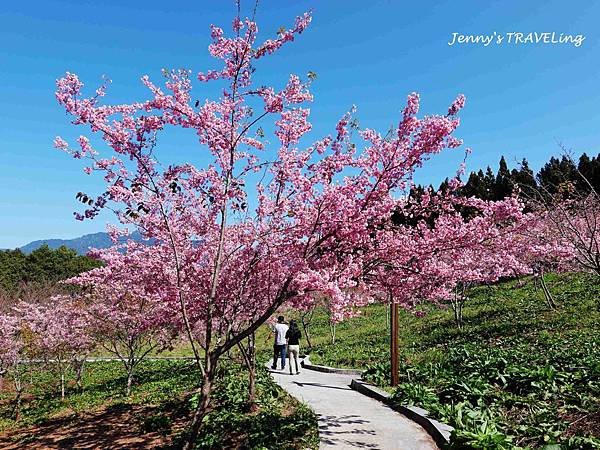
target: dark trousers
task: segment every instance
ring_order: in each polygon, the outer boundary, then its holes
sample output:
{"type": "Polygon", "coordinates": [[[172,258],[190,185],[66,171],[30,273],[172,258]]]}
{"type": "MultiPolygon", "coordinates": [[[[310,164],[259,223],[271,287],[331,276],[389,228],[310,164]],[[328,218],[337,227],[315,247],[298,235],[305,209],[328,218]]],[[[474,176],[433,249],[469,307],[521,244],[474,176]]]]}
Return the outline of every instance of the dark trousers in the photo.
{"type": "Polygon", "coordinates": [[[276,369],[277,364],[277,360],[280,355],[281,359],[281,368],[283,369],[285,368],[286,360],[286,346],[285,344],[283,345],[274,345],[273,364],[271,368],[276,369]]]}

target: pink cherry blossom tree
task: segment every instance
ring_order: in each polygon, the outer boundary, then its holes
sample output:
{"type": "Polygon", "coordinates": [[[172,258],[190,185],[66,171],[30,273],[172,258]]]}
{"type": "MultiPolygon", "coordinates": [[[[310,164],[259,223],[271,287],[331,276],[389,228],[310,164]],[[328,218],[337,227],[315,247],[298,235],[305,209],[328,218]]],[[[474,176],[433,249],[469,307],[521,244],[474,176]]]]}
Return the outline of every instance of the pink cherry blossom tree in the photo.
{"type": "Polygon", "coordinates": [[[539,228],[546,241],[555,242],[560,245],[571,250],[570,268],[591,273],[600,276],[600,196],[592,188],[590,192],[583,194],[572,194],[567,198],[554,197],[538,204],[543,224],[539,228]]]}
{"type": "Polygon", "coordinates": [[[52,297],[48,303],[41,304],[21,302],[13,309],[29,332],[29,355],[34,356],[40,356],[55,368],[60,378],[60,385],[61,399],[65,398],[65,380],[68,369],[72,367],[76,373],[76,385],[81,388],[81,380],[85,358],[94,347],[94,343],[89,333],[89,318],[85,306],[78,300],[69,296],[52,297]]]}
{"type": "Polygon", "coordinates": [[[131,242],[124,246],[118,246],[105,250],[95,250],[94,255],[106,261],[106,266],[89,271],[66,282],[87,288],[87,312],[89,319],[89,332],[97,344],[120,360],[127,374],[126,395],[130,395],[136,371],[149,354],[163,350],[170,346],[177,333],[171,305],[163,300],[145,277],[149,274],[157,274],[160,270],[154,258],[132,257],[137,249],[141,251],[150,249],[131,242]],[[129,251],[122,252],[123,247],[127,247],[129,251]]]}
{"type": "MultiPolygon", "coordinates": [[[[531,258],[533,262],[535,281],[540,285],[549,308],[556,309],[556,304],[546,283],[544,274],[550,271],[578,271],[590,273],[600,276],[600,196],[590,181],[579,170],[575,169],[576,183],[566,182],[551,187],[541,182],[536,189],[530,187],[526,190],[528,207],[535,211],[539,219],[528,233],[532,249],[531,258]]],[[[577,167],[570,153],[563,147],[564,156],[575,168],[577,167]]]]}
{"type": "Polygon", "coordinates": [[[14,410],[14,415],[18,419],[20,411],[21,401],[24,387],[22,380],[22,362],[25,357],[26,348],[23,336],[21,322],[16,316],[9,313],[4,313],[0,315],[0,389],[2,386],[4,379],[8,377],[12,380],[15,391],[14,410]]]}
{"type": "MultiPolygon", "coordinates": [[[[328,296],[337,315],[348,314],[369,300],[366,275],[380,274],[385,266],[417,268],[433,259],[426,247],[445,250],[439,240],[461,239],[468,246],[468,229],[461,233],[451,218],[437,220],[441,230],[434,232],[421,227],[391,231],[385,227],[392,213],[406,202],[399,196],[409,188],[415,171],[440,150],[461,146],[461,141],[451,135],[459,124],[457,114],[465,102],[460,95],[445,114],[418,118],[419,96],[411,93],[397,125],[386,137],[371,129],[357,130],[353,109],[341,118],[331,134],[309,142],[310,81],[292,74],[282,88],[264,86],[254,81],[258,62],[301,34],[311,21],[311,14],[300,15],[290,29],[281,29],[276,37],[257,44],[258,28],[253,19],[242,20],[238,12],[229,38],[220,27],[212,26],[210,54],[222,62],[219,68],[197,74],[198,81],[218,86],[222,94],[215,100],[194,100],[189,70],[166,71],[164,88],[142,76],[142,82],[149,90],[149,99],[128,104],[102,105],[107,85],[102,85],[91,98],[83,95],[83,83],[72,72],[57,81],[56,99],[74,118],[74,125],[85,125],[101,137],[111,152],[104,156],[88,137],[79,136],[77,147],[71,147],[65,140],[56,137],[55,146],[86,162],[85,173],[102,172],[107,189],[96,198],[80,192],[78,198],[89,207],[78,219],[94,218],[102,208],[111,208],[123,224],[136,227],[151,244],[146,248],[128,248],[125,258],[140,269],[134,279],[177,312],[176,320],[190,342],[202,374],[201,397],[193,419],[187,449],[192,446],[209,405],[219,358],[248,338],[282,305],[311,305],[316,291],[328,296]],[[169,128],[191,129],[211,163],[201,168],[194,165],[159,162],[158,136],[169,128]],[[268,118],[274,130],[275,143],[268,142],[265,131],[268,118]]],[[[421,291],[430,297],[442,291],[408,270],[413,275],[401,278],[407,292],[421,291]]],[[[106,269],[113,277],[121,266],[108,260],[106,269]]],[[[485,210],[501,210],[503,206],[485,205],[485,210]]],[[[475,221],[469,230],[480,232],[475,221]]]]}

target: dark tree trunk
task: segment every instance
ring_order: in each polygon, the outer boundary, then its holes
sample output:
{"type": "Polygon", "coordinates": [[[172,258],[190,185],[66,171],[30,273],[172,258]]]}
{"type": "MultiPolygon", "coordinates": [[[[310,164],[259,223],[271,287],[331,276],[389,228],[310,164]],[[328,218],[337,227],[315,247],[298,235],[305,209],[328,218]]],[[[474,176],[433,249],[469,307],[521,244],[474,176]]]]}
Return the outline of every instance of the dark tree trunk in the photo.
{"type": "Polygon", "coordinates": [[[255,339],[255,335],[253,332],[248,339],[248,344],[249,376],[248,397],[250,411],[256,411],[257,407],[256,400],[256,362],[255,339]]]}
{"type": "Polygon", "coordinates": [[[206,358],[205,371],[205,375],[202,382],[199,401],[192,420],[186,443],[183,447],[183,450],[192,450],[202,428],[202,422],[207,413],[208,413],[212,391],[216,374],[216,361],[214,361],[210,358],[206,358]]]}
{"type": "Polygon", "coordinates": [[[390,362],[391,372],[390,376],[391,386],[397,386],[399,383],[399,357],[398,353],[399,347],[398,324],[398,304],[394,303],[392,295],[390,293],[390,326],[391,330],[390,337],[390,362]]]}
{"type": "Polygon", "coordinates": [[[13,415],[15,419],[16,422],[20,419],[21,401],[21,391],[18,391],[15,400],[15,405],[13,411],[13,415]]]}
{"type": "Polygon", "coordinates": [[[80,391],[82,390],[82,380],[84,369],[85,362],[85,358],[79,360],[76,359],[73,364],[75,369],[76,377],[75,381],[77,389],[80,391]]]}
{"type": "Polygon", "coordinates": [[[550,309],[555,310],[556,308],[556,304],[546,283],[544,279],[544,274],[542,271],[539,276],[540,284],[542,288],[546,302],[550,309]]]}
{"type": "Polygon", "coordinates": [[[240,342],[237,344],[243,358],[244,363],[248,371],[248,406],[250,411],[257,411],[256,396],[256,362],[255,339],[255,333],[251,333],[247,339],[247,348],[240,342]]]}
{"type": "Polygon", "coordinates": [[[306,312],[301,314],[301,322],[306,339],[307,343],[307,353],[310,353],[312,349],[312,343],[310,339],[310,326],[314,312],[314,307],[309,311],[311,312],[306,312]]]}

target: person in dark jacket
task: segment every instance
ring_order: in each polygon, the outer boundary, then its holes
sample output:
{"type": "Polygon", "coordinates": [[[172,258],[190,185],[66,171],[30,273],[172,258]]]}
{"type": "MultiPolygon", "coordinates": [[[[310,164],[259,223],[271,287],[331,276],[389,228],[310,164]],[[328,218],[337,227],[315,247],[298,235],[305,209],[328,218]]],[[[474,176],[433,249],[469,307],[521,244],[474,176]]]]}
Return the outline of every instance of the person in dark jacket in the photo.
{"type": "Polygon", "coordinates": [[[293,362],[295,360],[296,374],[300,374],[298,361],[299,349],[299,340],[301,337],[301,333],[299,329],[295,320],[291,320],[287,331],[285,336],[287,340],[288,351],[289,357],[289,367],[291,376],[293,373],[293,362]]]}

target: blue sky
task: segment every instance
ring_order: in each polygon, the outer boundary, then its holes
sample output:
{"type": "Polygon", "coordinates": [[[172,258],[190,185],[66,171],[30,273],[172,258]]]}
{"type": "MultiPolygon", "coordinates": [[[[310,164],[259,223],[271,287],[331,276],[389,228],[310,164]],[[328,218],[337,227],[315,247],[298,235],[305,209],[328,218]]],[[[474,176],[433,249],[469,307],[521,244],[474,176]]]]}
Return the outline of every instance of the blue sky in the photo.
{"type": "MultiPolygon", "coordinates": [[[[291,24],[295,16],[310,8],[314,10],[313,24],[298,40],[258,66],[257,77],[265,84],[282,85],[291,73],[317,72],[318,78],[312,89],[316,99],[310,110],[316,137],[330,132],[341,114],[356,104],[361,125],[385,130],[397,120],[407,94],[415,90],[421,94],[423,113],[444,113],[458,92],[468,97],[458,134],[473,151],[467,162],[469,171],[491,165],[495,168],[502,153],[511,164],[525,156],[535,169],[559,150],[557,140],[578,154],[600,152],[600,92],[598,86],[600,71],[600,2],[579,1],[511,2],[451,1],[261,1],[257,18],[263,37],[271,37],[280,26],[291,24]],[[582,46],[546,44],[448,45],[453,31],[470,35],[516,32],[551,32],[586,36],[582,46]]],[[[159,82],[161,68],[188,68],[196,73],[216,66],[205,50],[210,41],[209,24],[214,23],[228,28],[236,8],[228,1],[63,1],[37,1],[3,2],[0,16],[0,248],[12,248],[41,238],[69,238],[104,229],[108,215],[83,223],[75,221],[72,214],[78,207],[74,196],[79,190],[98,194],[102,183],[82,173],[81,165],[51,147],[56,134],[71,140],[87,130],[73,127],[54,99],[54,81],[66,71],[76,72],[89,88],[95,88],[104,74],[113,80],[106,99],[110,102],[134,101],[147,95],[138,78],[145,73],[159,82]]],[[[161,139],[161,153],[202,164],[204,160],[192,133],[165,133],[161,139]]],[[[419,173],[419,182],[435,184],[454,172],[463,154],[453,152],[438,156],[419,173]]],[[[195,91],[199,99],[219,95],[204,85],[195,91]]]]}

